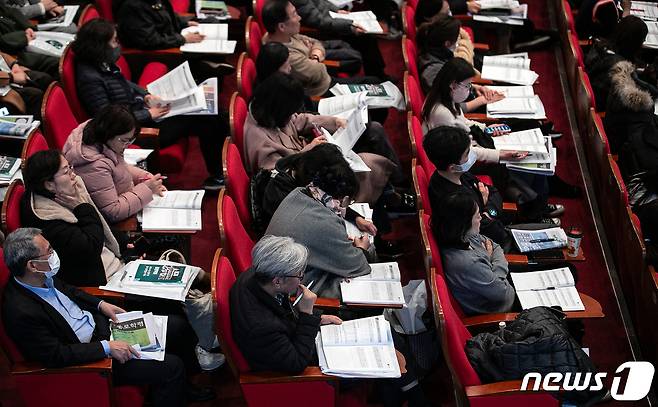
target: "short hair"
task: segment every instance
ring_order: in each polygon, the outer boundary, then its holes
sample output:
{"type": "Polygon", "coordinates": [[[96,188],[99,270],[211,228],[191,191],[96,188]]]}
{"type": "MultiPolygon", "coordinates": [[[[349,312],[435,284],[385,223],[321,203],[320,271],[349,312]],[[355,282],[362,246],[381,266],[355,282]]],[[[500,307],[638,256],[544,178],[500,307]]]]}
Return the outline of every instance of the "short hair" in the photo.
{"type": "Polygon", "coordinates": [[[472,225],[472,218],[479,209],[479,205],[472,194],[464,190],[460,190],[444,196],[440,200],[440,206],[441,210],[432,213],[431,224],[433,234],[438,243],[443,246],[459,247],[463,245],[466,240],[466,236],[472,225]]]}
{"type": "Polygon", "coordinates": [[[250,105],[250,110],[253,117],[260,126],[270,129],[285,127],[288,123],[293,114],[301,110],[304,104],[304,91],[300,82],[288,75],[280,72],[275,72],[258,85],[255,90],[250,105]]]}
{"type": "Polygon", "coordinates": [[[116,29],[113,23],[103,19],[94,19],[84,24],[77,32],[76,37],[71,46],[75,54],[76,61],[83,62],[93,65],[99,65],[105,62],[111,62],[111,50],[109,44],[115,33],[116,29]]]}
{"type": "Polygon", "coordinates": [[[461,22],[451,16],[443,15],[437,15],[427,22],[422,24],[418,29],[417,38],[417,42],[421,50],[425,52],[433,48],[444,48],[445,41],[456,42],[459,38],[459,34],[461,26],[461,22]]]}
{"type": "Polygon", "coordinates": [[[422,111],[422,119],[427,122],[435,105],[440,103],[450,110],[455,116],[460,108],[453,102],[450,87],[452,83],[459,83],[471,77],[475,76],[476,72],[472,65],[463,59],[456,57],[447,61],[443,66],[434,79],[423,106],[422,111]]]}
{"type": "Polygon", "coordinates": [[[284,44],[277,42],[268,42],[261,47],[255,63],[257,75],[257,79],[260,83],[277,71],[288,60],[289,54],[289,50],[284,44]]]}
{"type": "Polygon", "coordinates": [[[415,25],[418,26],[430,20],[438,14],[439,14],[443,6],[444,0],[419,0],[419,1],[416,7],[414,18],[415,25]]]}
{"type": "Polygon", "coordinates": [[[644,21],[638,17],[633,15],[628,15],[620,20],[615,29],[610,39],[613,50],[618,54],[626,59],[633,61],[646,39],[648,32],[648,28],[644,21]]]}
{"type": "Polygon", "coordinates": [[[127,106],[114,104],[103,107],[91,121],[84,127],[82,140],[85,145],[104,144],[108,141],[117,136],[127,133],[132,130],[134,135],[139,134],[140,128],[139,124],[131,110],[127,106]]]}
{"type": "Polygon", "coordinates": [[[288,20],[287,7],[289,0],[269,0],[264,6],[261,13],[261,19],[268,33],[272,34],[276,32],[279,23],[284,23],[288,20]]]}
{"type": "Polygon", "coordinates": [[[52,199],[56,194],[46,189],[45,182],[49,181],[53,181],[55,175],[59,170],[61,163],[62,155],[60,151],[55,149],[51,149],[37,152],[27,159],[23,172],[23,179],[26,190],[30,193],[37,194],[52,199]]]}
{"type": "Polygon", "coordinates": [[[5,263],[13,277],[20,277],[24,275],[27,266],[27,262],[36,258],[40,255],[39,251],[34,242],[35,237],[42,234],[41,230],[37,228],[18,228],[7,236],[3,247],[3,254],[5,263]]]}
{"type": "Polygon", "coordinates": [[[430,130],[425,136],[423,142],[423,147],[428,157],[438,170],[447,170],[450,164],[459,164],[461,157],[471,144],[470,138],[466,132],[460,128],[448,126],[440,126],[430,130]]]}
{"type": "Polygon", "coordinates": [[[252,250],[252,268],[258,281],[262,283],[270,282],[273,278],[297,275],[301,274],[306,268],[308,253],[308,249],[304,246],[296,242],[290,237],[281,237],[270,235],[266,235],[255,244],[252,250]]]}

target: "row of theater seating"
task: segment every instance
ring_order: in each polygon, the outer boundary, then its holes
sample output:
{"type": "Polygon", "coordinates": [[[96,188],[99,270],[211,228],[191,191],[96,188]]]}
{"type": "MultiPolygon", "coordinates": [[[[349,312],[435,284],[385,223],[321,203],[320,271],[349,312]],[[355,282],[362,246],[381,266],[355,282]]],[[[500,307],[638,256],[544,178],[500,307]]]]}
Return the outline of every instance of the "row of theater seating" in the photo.
{"type": "Polygon", "coordinates": [[[654,363],[658,362],[658,330],[654,317],[658,312],[658,275],[655,269],[646,263],[646,250],[639,221],[630,208],[626,188],[616,161],[617,157],[611,154],[607,136],[602,121],[604,107],[596,105],[589,78],[585,70],[582,46],[589,46],[588,42],[578,38],[575,28],[574,16],[567,0],[555,0],[555,4],[558,24],[562,40],[562,50],[571,96],[574,100],[575,110],[579,131],[600,212],[628,308],[633,320],[644,358],[654,363]]]}

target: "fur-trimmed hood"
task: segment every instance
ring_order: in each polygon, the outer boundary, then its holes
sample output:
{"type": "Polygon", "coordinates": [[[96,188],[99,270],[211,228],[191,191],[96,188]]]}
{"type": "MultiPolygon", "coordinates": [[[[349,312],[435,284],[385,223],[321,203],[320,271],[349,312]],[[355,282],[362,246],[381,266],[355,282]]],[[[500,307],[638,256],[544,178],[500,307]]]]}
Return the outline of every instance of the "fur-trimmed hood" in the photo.
{"type": "Polygon", "coordinates": [[[640,112],[653,111],[654,107],[654,100],[651,93],[646,89],[640,86],[636,80],[635,72],[636,66],[632,63],[628,61],[622,61],[615,64],[610,71],[611,85],[610,93],[608,99],[608,106],[607,110],[640,112]]]}

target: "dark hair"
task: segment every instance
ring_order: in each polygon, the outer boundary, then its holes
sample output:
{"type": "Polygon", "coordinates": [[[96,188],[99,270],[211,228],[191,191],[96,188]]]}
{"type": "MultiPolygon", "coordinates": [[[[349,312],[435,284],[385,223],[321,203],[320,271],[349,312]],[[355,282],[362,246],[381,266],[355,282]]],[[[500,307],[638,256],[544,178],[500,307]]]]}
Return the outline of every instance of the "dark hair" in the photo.
{"type": "Polygon", "coordinates": [[[256,68],[258,81],[261,82],[277,71],[288,59],[289,55],[289,51],[287,47],[281,43],[277,42],[268,42],[261,47],[255,64],[256,68]]]}
{"type": "Polygon", "coordinates": [[[415,25],[418,26],[430,20],[439,14],[443,6],[444,0],[419,0],[419,1],[416,7],[414,18],[415,25]]]}
{"type": "Polygon", "coordinates": [[[276,72],[271,75],[256,87],[250,105],[250,112],[258,124],[263,127],[271,129],[279,127],[284,127],[289,121],[292,115],[303,107],[304,99],[304,92],[301,83],[290,76],[280,72],[276,72]]]}
{"type": "Polygon", "coordinates": [[[71,46],[75,54],[76,61],[83,62],[93,65],[98,65],[111,60],[111,50],[109,44],[114,35],[116,29],[113,23],[103,19],[94,19],[84,24],[77,32],[76,37],[71,46]]]}
{"type": "Polygon", "coordinates": [[[460,128],[448,126],[440,126],[430,130],[424,137],[423,148],[431,162],[435,165],[438,170],[446,170],[452,164],[458,164],[463,154],[469,148],[471,141],[467,133],[460,128]]]}
{"type": "Polygon", "coordinates": [[[52,199],[56,195],[45,188],[45,182],[52,181],[55,175],[60,168],[62,155],[60,151],[55,149],[48,149],[50,150],[39,151],[28,158],[22,171],[24,184],[27,191],[31,193],[40,195],[52,199]]]}
{"type": "Polygon", "coordinates": [[[277,26],[280,23],[285,23],[288,19],[287,6],[289,2],[288,0],[269,0],[263,7],[261,16],[263,24],[268,32],[271,34],[276,32],[277,26]]]}
{"type": "Polygon", "coordinates": [[[613,50],[619,55],[629,60],[633,61],[635,57],[642,47],[648,33],[648,28],[644,21],[636,16],[630,15],[621,19],[617,25],[610,39],[610,43],[613,50]]]}
{"type": "Polygon", "coordinates": [[[425,52],[433,48],[445,48],[445,42],[447,41],[454,42],[458,40],[461,26],[461,22],[453,17],[445,15],[438,15],[427,22],[422,24],[418,29],[417,36],[417,43],[420,49],[425,52]]]}
{"type": "Polygon", "coordinates": [[[445,106],[453,115],[457,115],[459,108],[452,99],[450,85],[453,83],[459,83],[469,78],[473,77],[476,73],[473,67],[468,62],[461,58],[452,58],[446,62],[433,81],[431,88],[425,100],[422,111],[422,119],[427,122],[435,105],[439,103],[445,106]]]}
{"type": "Polygon", "coordinates": [[[303,182],[305,186],[312,182],[315,185],[334,198],[341,199],[346,196],[353,198],[359,192],[359,186],[358,181],[354,172],[344,158],[338,146],[327,143],[323,143],[306,152],[299,154],[296,177],[299,182],[303,182]]]}
{"type": "Polygon", "coordinates": [[[472,194],[466,191],[459,190],[441,198],[440,203],[441,210],[432,213],[431,223],[432,231],[440,246],[464,247],[465,237],[472,225],[472,218],[479,209],[478,204],[472,194]]]}
{"type": "Polygon", "coordinates": [[[131,110],[127,106],[121,105],[107,105],[101,109],[93,119],[84,127],[82,141],[85,145],[103,144],[115,137],[133,130],[133,135],[139,134],[140,126],[131,110]]]}

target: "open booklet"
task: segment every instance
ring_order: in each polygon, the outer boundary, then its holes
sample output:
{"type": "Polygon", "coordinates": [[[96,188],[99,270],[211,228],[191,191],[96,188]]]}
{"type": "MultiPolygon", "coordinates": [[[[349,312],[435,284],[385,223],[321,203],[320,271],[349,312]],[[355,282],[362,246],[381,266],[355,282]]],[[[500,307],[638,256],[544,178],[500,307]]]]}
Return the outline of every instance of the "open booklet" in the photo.
{"type": "Polygon", "coordinates": [[[521,53],[517,54],[513,54],[493,56],[485,56],[483,59],[483,65],[481,75],[483,79],[491,80],[521,85],[532,85],[538,79],[538,74],[530,69],[530,59],[526,53],[521,53]]]}
{"type": "Polygon", "coordinates": [[[386,263],[374,263],[370,264],[371,270],[370,274],[345,280],[340,283],[341,293],[343,303],[352,304],[374,304],[394,306],[401,306],[405,304],[405,301],[400,280],[400,271],[397,262],[388,262],[386,263]]]}
{"type": "Polygon", "coordinates": [[[351,150],[366,129],[366,126],[362,119],[363,115],[360,111],[368,109],[364,106],[359,109],[354,109],[348,118],[346,127],[336,130],[333,135],[323,128],[321,130],[329,143],[336,145],[340,148],[341,152],[353,171],[358,172],[366,172],[371,170],[357,153],[351,150]]]}
{"type": "Polygon", "coordinates": [[[585,307],[576,288],[572,273],[568,267],[531,272],[510,273],[516,292],[523,309],[527,309],[537,306],[560,306],[563,311],[584,311],[585,307]]]}
{"type": "Polygon", "coordinates": [[[0,155],[0,183],[4,184],[8,184],[19,170],[21,165],[22,160],[19,158],[0,155]]]}
{"type": "Polygon", "coordinates": [[[200,84],[199,87],[203,90],[203,94],[205,98],[205,103],[206,107],[202,110],[193,112],[185,113],[187,115],[215,115],[219,113],[218,97],[219,91],[217,78],[209,78],[200,84]]]}
{"type": "Polygon", "coordinates": [[[369,11],[365,11],[351,12],[346,14],[338,13],[331,11],[329,13],[332,18],[337,19],[343,19],[352,20],[354,24],[358,25],[365,30],[366,33],[371,34],[383,34],[383,30],[377,19],[376,15],[372,11],[368,10],[369,11]]]}
{"type": "Polygon", "coordinates": [[[557,163],[557,150],[552,144],[552,139],[548,136],[543,136],[545,148],[548,153],[535,153],[529,154],[521,160],[501,160],[500,163],[505,164],[508,169],[512,171],[524,172],[541,175],[554,175],[557,163]]]}
{"type": "Polygon", "coordinates": [[[376,316],[367,318],[345,321],[340,325],[322,325],[316,339],[316,346],[321,370],[324,374],[348,378],[399,378],[401,374],[394,346],[389,322],[382,316],[376,316]]]}
{"type": "Polygon", "coordinates": [[[204,111],[208,109],[206,101],[206,93],[209,89],[205,87],[209,80],[198,86],[194,80],[188,61],[186,61],[163,76],[147,85],[148,92],[160,98],[163,104],[170,104],[170,112],[162,118],[166,118],[184,114],[204,111]]]}
{"type": "Polygon", "coordinates": [[[142,360],[152,360],[163,361],[165,356],[167,325],[168,316],[153,315],[152,313],[143,313],[141,310],[116,314],[117,322],[110,322],[111,340],[122,341],[126,342],[138,351],[142,360]]]}
{"type": "Polygon", "coordinates": [[[565,231],[559,227],[555,227],[551,228],[536,230],[530,230],[510,229],[516,244],[520,251],[523,253],[567,247],[567,237],[565,231]]]}
{"type": "Polygon", "coordinates": [[[47,19],[45,23],[38,24],[37,26],[39,30],[49,30],[54,28],[67,27],[71,25],[80,6],[78,5],[63,5],[64,10],[62,14],[58,16],[47,19]]]}
{"type": "MultiPolygon", "coordinates": [[[[346,220],[344,221],[348,238],[354,238],[362,236],[367,234],[370,244],[374,244],[374,236],[371,235],[365,232],[360,231],[357,226],[353,223],[346,220]]],[[[368,203],[355,203],[348,206],[359,214],[365,219],[369,221],[372,221],[373,210],[368,203]]]]}
{"type": "Polygon", "coordinates": [[[26,48],[27,51],[60,58],[68,45],[74,40],[75,36],[72,34],[60,32],[39,31],[35,32],[36,39],[30,40],[26,48]]]}
{"type": "Polygon", "coordinates": [[[143,230],[156,231],[201,230],[202,226],[201,213],[201,207],[205,190],[192,190],[190,191],[165,191],[163,197],[157,196],[143,209],[141,220],[143,230]]]}
{"type": "Polygon", "coordinates": [[[547,154],[548,152],[543,134],[539,128],[513,132],[501,136],[493,137],[494,147],[499,150],[509,150],[526,151],[532,153],[540,153],[547,154]]]}
{"type": "Polygon", "coordinates": [[[654,21],[658,20],[658,6],[655,2],[645,1],[632,1],[630,8],[630,14],[638,17],[644,20],[654,21]]]}
{"type": "Polygon", "coordinates": [[[200,24],[196,26],[185,27],[181,32],[183,36],[189,33],[200,33],[206,37],[201,42],[195,43],[187,43],[179,47],[182,52],[198,53],[230,54],[234,53],[237,42],[228,40],[228,24],[200,24]]]}
{"type": "Polygon", "coordinates": [[[99,287],[106,290],[180,301],[184,301],[192,283],[200,271],[199,267],[161,260],[156,261],[142,260],[134,260],[125,265],[123,269],[110,277],[106,285],[99,287]]]}
{"type": "Polygon", "coordinates": [[[366,92],[366,102],[370,108],[387,108],[392,107],[402,111],[405,107],[404,97],[396,85],[389,81],[379,84],[335,84],[330,90],[335,96],[353,94],[362,92],[366,92]]]}
{"type": "MultiPolygon", "coordinates": [[[[648,33],[644,42],[643,45],[648,48],[658,48],[658,22],[652,21],[644,21],[648,29],[648,33]]],[[[656,5],[656,9],[658,9],[658,5],[656,5]]]]}
{"type": "Polygon", "coordinates": [[[368,123],[368,117],[366,96],[367,92],[360,92],[352,94],[342,95],[321,99],[318,104],[318,113],[322,115],[334,116],[339,117],[344,119],[348,119],[354,109],[360,109],[362,115],[362,119],[364,123],[368,123]],[[366,109],[361,109],[365,105],[366,109]]]}

